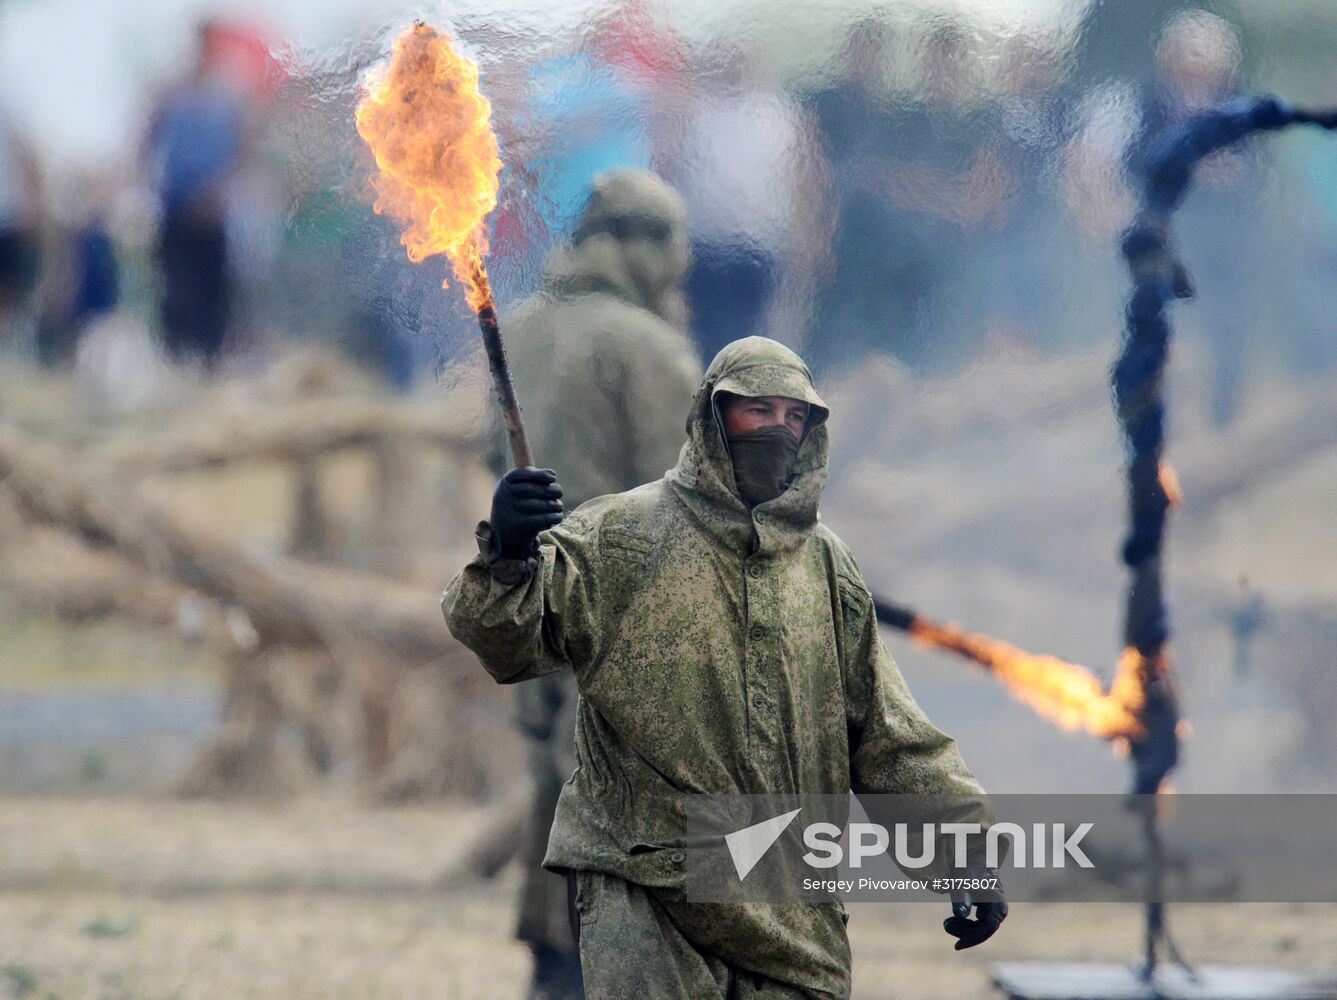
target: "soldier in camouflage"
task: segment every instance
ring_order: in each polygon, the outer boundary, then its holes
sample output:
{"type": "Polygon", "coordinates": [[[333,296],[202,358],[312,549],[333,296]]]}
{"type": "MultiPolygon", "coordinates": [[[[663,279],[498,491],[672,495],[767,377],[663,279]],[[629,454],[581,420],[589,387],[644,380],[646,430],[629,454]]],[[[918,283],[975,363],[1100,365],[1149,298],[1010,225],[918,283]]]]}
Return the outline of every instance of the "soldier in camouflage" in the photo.
{"type": "MultiPolygon", "coordinates": [[[[503,319],[518,398],[523,401],[533,453],[563,472],[563,489],[571,506],[658,479],[674,463],[681,443],[680,421],[700,380],[701,370],[686,334],[682,283],[688,264],[684,206],[678,194],[651,173],[623,168],[597,177],[573,240],[548,257],[541,289],[503,319]]],[[[576,686],[572,672],[563,668],[516,688],[516,707],[534,787],[519,851],[523,871],[517,935],[534,953],[532,1000],[580,997],[580,962],[568,920],[567,882],[542,867],[560,788],[575,769],[576,686]]]]}
{"type": "MultiPolygon", "coordinates": [[[[478,527],[480,553],[448,586],[442,604],[450,628],[501,684],[530,680],[572,667],[579,686],[576,770],[562,790],[544,864],[574,874],[585,990],[590,998],[848,998],[851,960],[843,907],[801,902],[707,904],[686,900],[678,796],[689,794],[901,793],[978,796],[982,793],[952,741],[926,719],[878,636],[871,596],[846,545],[818,520],[818,502],[827,471],[827,411],[801,358],[774,341],[754,336],[729,345],[714,359],[693,399],[678,463],[660,481],[588,502],[563,519],[557,477],[549,470],[513,469],[498,483],[490,519],[478,527]]],[[[1002,900],[979,904],[975,920],[953,915],[944,926],[966,947],[988,938],[1007,913],[1002,900]]]]}

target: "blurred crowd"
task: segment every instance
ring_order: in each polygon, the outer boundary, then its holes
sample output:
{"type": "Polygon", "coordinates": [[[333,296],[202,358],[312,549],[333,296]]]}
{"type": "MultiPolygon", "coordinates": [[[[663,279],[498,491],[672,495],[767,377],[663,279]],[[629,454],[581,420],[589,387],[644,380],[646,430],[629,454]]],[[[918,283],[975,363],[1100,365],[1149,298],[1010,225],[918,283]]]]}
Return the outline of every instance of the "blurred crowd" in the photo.
{"type": "MultiPolygon", "coordinates": [[[[734,338],[762,331],[799,349],[822,378],[840,374],[872,354],[891,356],[914,373],[941,374],[999,346],[1043,355],[1113,338],[1119,326],[1117,236],[1129,220],[1148,142],[1189,114],[1253,88],[1242,28],[1217,12],[1165,4],[1151,34],[1093,58],[1087,30],[987,32],[965,19],[863,15],[841,27],[820,71],[798,70],[747,34],[690,43],[636,0],[609,8],[568,39],[523,40],[493,27],[466,39],[478,52],[505,164],[488,261],[502,308],[537,288],[546,254],[571,234],[596,174],[616,166],[652,169],[682,193],[688,207],[692,264],[685,285],[691,335],[704,361],[734,338]]],[[[472,344],[472,320],[454,294],[438,292],[444,268],[408,263],[391,224],[370,209],[367,161],[350,124],[358,78],[385,39],[369,39],[350,55],[300,51],[251,27],[218,18],[201,24],[189,67],[159,90],[132,151],[99,175],[52,178],[13,117],[0,112],[0,332],[5,352],[27,354],[47,365],[168,362],[206,373],[263,363],[274,345],[292,337],[333,340],[398,390],[431,375],[472,344]]],[[[1305,370],[1330,362],[1333,319],[1321,306],[1337,260],[1337,155],[1318,145],[1255,146],[1213,156],[1179,218],[1179,233],[1203,303],[1191,322],[1211,346],[1216,421],[1231,422],[1257,359],[1305,370]]]]}

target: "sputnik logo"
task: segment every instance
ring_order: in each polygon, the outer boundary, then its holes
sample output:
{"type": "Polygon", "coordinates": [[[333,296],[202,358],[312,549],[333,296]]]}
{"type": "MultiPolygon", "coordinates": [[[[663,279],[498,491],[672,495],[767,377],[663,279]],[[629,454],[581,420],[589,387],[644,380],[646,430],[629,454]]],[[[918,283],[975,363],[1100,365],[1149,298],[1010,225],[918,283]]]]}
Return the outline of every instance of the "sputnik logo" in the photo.
{"type": "Polygon", "coordinates": [[[726,835],[725,840],[740,881],[742,882],[800,812],[801,807],[726,835]]]}

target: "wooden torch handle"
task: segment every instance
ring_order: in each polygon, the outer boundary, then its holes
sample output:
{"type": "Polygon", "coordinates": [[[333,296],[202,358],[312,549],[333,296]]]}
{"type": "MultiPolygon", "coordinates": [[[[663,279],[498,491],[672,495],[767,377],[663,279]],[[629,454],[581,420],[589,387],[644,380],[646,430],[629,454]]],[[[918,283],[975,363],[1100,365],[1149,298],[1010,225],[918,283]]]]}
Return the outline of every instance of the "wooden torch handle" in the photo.
{"type": "Polygon", "coordinates": [[[516,467],[534,466],[534,461],[527,441],[520,408],[517,401],[494,307],[488,303],[479,310],[478,317],[484,345],[498,398],[503,414],[513,460],[516,467]]]}

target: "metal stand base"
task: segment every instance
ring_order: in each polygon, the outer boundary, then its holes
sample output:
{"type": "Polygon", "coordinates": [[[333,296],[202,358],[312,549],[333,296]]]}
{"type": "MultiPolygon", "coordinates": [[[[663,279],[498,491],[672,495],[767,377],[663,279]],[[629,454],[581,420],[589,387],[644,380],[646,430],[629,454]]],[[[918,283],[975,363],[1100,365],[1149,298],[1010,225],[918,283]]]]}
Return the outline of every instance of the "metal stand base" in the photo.
{"type": "Polygon", "coordinates": [[[1034,961],[998,963],[991,972],[994,985],[1012,1000],[1337,1000],[1337,971],[1308,973],[1262,967],[1200,966],[1190,972],[1179,966],[1165,964],[1157,967],[1149,980],[1142,977],[1137,966],[1095,963],[1034,961]]]}

